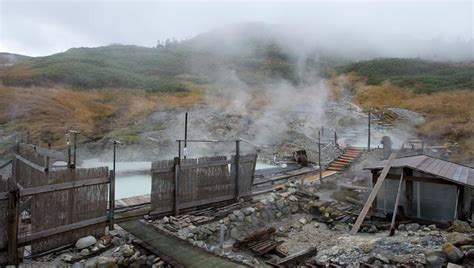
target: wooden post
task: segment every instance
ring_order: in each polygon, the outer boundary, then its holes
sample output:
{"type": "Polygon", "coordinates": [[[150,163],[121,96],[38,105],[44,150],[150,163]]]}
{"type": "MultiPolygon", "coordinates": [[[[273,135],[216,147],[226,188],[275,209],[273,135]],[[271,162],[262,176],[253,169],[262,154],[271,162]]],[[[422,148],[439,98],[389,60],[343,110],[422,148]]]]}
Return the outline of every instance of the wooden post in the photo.
{"type": "Polygon", "coordinates": [[[393,236],[395,232],[395,228],[396,218],[398,211],[398,207],[400,196],[402,186],[403,182],[404,172],[402,171],[399,184],[395,202],[392,219],[391,223],[389,236],[393,236]]]}
{"type": "Polygon", "coordinates": [[[335,130],[334,135],[334,142],[336,149],[338,147],[337,138],[337,134],[335,130]]]}
{"type": "Polygon", "coordinates": [[[322,177],[322,173],[321,158],[321,134],[318,130],[318,157],[319,173],[319,178],[321,181],[322,177]]]}
{"type": "Polygon", "coordinates": [[[180,162],[180,158],[175,157],[174,160],[174,180],[175,184],[174,191],[174,208],[175,216],[179,215],[179,182],[180,162]]]}
{"type": "Polygon", "coordinates": [[[115,199],[115,169],[110,171],[110,175],[109,176],[110,180],[109,185],[109,230],[114,230],[114,219],[115,199]]]}
{"type": "Polygon", "coordinates": [[[14,190],[9,192],[8,207],[8,242],[7,246],[8,256],[8,263],[15,266],[19,264],[18,247],[18,233],[19,203],[19,189],[14,190]]]}
{"type": "Polygon", "coordinates": [[[369,109],[368,114],[368,146],[367,150],[370,151],[371,141],[371,112],[369,109]]]}
{"type": "Polygon", "coordinates": [[[240,160],[240,140],[236,140],[236,146],[235,165],[235,197],[237,203],[239,199],[239,178],[240,160]]]}
{"type": "Polygon", "coordinates": [[[385,178],[387,175],[394,160],[395,160],[396,154],[392,153],[389,158],[382,171],[381,175],[379,176],[375,185],[361,212],[358,217],[351,231],[351,235],[355,235],[358,231],[365,218],[365,217],[373,202],[377,195],[377,194],[381,187],[385,178]]]}
{"type": "Polygon", "coordinates": [[[187,136],[188,120],[188,114],[186,111],[185,116],[185,127],[184,144],[184,159],[186,159],[187,155],[187,136]]]}

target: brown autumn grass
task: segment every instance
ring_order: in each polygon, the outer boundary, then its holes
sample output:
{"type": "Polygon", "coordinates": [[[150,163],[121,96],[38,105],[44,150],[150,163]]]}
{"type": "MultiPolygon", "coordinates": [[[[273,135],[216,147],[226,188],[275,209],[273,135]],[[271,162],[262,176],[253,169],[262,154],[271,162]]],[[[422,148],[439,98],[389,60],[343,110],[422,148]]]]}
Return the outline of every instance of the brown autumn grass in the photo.
{"type": "Polygon", "coordinates": [[[352,75],[348,77],[349,80],[355,93],[355,101],[364,108],[379,108],[398,107],[412,110],[422,114],[426,117],[426,122],[418,127],[419,134],[442,143],[448,142],[452,144],[457,143],[460,145],[453,156],[455,160],[473,159],[474,155],[474,142],[471,140],[474,135],[474,92],[467,90],[457,90],[440,92],[429,94],[425,94],[415,93],[408,89],[403,89],[389,83],[385,83],[377,86],[366,85],[362,79],[352,75]]]}
{"type": "Polygon", "coordinates": [[[15,131],[21,135],[25,135],[29,131],[33,142],[40,144],[51,142],[55,146],[64,147],[64,134],[67,129],[77,129],[81,131],[81,136],[85,140],[97,140],[114,129],[126,128],[130,125],[141,121],[153,111],[161,108],[185,106],[197,103],[203,99],[199,86],[190,85],[191,90],[185,93],[151,94],[141,90],[109,89],[86,91],[79,91],[62,88],[11,88],[0,86],[0,125],[8,134],[15,131]]]}

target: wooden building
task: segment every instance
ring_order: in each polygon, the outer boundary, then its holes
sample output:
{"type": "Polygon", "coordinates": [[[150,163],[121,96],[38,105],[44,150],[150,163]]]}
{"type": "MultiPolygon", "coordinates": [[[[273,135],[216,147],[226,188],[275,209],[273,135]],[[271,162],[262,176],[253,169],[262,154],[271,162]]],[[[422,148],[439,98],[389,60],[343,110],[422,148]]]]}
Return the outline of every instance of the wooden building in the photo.
{"type": "MultiPolygon", "coordinates": [[[[433,222],[446,223],[458,219],[474,219],[474,169],[467,166],[443,160],[425,155],[416,155],[414,156],[402,157],[395,159],[373,205],[377,209],[388,213],[393,212],[398,188],[401,176],[403,172],[403,179],[399,203],[399,215],[404,215],[410,218],[433,222]]],[[[375,165],[363,168],[372,172],[374,186],[386,162],[386,160],[375,165]]]]}

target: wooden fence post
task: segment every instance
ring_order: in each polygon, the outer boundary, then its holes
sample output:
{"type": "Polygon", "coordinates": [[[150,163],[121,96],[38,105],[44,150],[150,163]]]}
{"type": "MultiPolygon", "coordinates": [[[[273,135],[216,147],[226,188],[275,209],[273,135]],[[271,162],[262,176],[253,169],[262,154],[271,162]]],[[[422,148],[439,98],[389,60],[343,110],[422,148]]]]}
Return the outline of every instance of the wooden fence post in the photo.
{"type": "Polygon", "coordinates": [[[114,219],[115,199],[115,170],[111,170],[110,172],[109,179],[110,179],[109,184],[109,231],[112,230],[114,230],[114,219]]]}
{"type": "Polygon", "coordinates": [[[371,136],[370,138],[371,134],[371,112],[369,109],[368,114],[368,146],[367,151],[370,151],[371,141],[371,136]]]}
{"type": "Polygon", "coordinates": [[[179,157],[175,157],[174,160],[174,180],[175,184],[174,195],[174,208],[175,216],[179,215],[179,189],[180,163],[180,159],[179,157]]]}
{"type": "Polygon", "coordinates": [[[237,203],[239,199],[239,178],[240,160],[240,140],[236,140],[236,147],[235,164],[236,168],[235,169],[235,197],[237,203]]]}
{"type": "Polygon", "coordinates": [[[8,256],[8,263],[12,265],[18,265],[19,261],[18,250],[18,226],[19,208],[18,210],[19,204],[19,189],[14,190],[9,192],[8,207],[8,242],[7,246],[8,256]]]}

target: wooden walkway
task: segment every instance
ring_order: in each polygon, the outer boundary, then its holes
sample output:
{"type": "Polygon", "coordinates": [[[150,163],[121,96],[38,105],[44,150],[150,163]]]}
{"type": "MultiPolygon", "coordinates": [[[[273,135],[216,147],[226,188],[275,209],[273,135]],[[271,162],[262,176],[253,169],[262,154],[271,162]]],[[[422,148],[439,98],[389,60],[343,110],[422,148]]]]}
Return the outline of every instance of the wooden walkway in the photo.
{"type": "Polygon", "coordinates": [[[326,170],[329,171],[335,171],[339,172],[342,171],[350,165],[364,150],[363,148],[357,147],[348,147],[343,154],[339,156],[336,160],[332,161],[326,170]]]}
{"type": "Polygon", "coordinates": [[[169,235],[148,223],[145,223],[139,220],[132,220],[117,224],[121,227],[142,241],[142,244],[154,254],[161,257],[162,259],[176,267],[227,267],[231,268],[238,267],[246,267],[245,265],[236,263],[214,255],[200,248],[193,246],[185,241],[179,239],[171,235],[169,235]]]}

